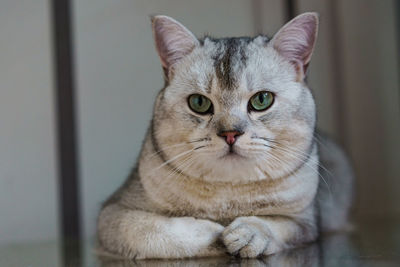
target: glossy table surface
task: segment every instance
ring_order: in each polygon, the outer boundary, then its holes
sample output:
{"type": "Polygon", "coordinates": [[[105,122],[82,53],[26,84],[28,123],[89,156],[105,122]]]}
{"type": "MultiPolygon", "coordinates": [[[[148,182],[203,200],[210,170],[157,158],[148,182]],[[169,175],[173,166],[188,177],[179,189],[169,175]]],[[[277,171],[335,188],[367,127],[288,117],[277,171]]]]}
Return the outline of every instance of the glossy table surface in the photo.
{"type": "Polygon", "coordinates": [[[111,267],[124,266],[342,266],[400,266],[400,220],[390,219],[363,221],[357,224],[356,230],[350,233],[335,234],[323,236],[319,241],[302,247],[259,259],[239,259],[232,257],[179,260],[170,260],[166,261],[158,260],[136,261],[125,261],[108,258],[98,258],[94,252],[93,242],[89,241],[85,242],[81,258],[66,258],[67,263],[62,260],[59,242],[55,241],[9,245],[0,247],[0,266],[107,266],[111,267]]]}

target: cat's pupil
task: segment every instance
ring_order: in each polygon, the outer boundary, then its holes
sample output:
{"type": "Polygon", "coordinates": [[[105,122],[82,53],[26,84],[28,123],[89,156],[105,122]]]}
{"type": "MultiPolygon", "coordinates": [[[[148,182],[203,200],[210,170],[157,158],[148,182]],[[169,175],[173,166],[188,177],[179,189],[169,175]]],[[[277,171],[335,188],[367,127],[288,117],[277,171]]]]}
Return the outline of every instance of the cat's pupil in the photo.
{"type": "Polygon", "coordinates": [[[261,105],[264,101],[264,95],[263,94],[259,94],[258,96],[260,104],[261,102],[261,105]]]}
{"type": "Polygon", "coordinates": [[[203,101],[202,97],[199,97],[197,98],[198,106],[202,106],[203,101]]]}

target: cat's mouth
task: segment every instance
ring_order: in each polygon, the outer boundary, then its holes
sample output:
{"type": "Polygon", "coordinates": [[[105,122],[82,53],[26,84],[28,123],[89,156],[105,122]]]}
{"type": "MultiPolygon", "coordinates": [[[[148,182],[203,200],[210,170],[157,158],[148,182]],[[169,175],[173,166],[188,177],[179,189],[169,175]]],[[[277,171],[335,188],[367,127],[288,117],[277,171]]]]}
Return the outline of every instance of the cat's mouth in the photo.
{"type": "Polygon", "coordinates": [[[226,159],[244,159],[247,158],[237,152],[236,149],[235,150],[233,146],[230,146],[228,151],[223,155],[222,154],[221,158],[226,159]]]}

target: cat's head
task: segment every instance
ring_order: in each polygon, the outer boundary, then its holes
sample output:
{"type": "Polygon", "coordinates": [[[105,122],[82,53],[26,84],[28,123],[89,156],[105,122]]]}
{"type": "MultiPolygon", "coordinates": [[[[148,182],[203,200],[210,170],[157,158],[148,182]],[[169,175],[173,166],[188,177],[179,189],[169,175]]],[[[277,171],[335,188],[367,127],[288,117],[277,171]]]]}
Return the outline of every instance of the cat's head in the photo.
{"type": "Polygon", "coordinates": [[[310,152],[315,124],[315,104],[310,91],[304,81],[305,73],[311,57],[317,36],[318,18],[317,13],[305,13],[288,22],[270,41],[266,36],[215,39],[209,37],[199,40],[180,23],[167,16],[155,16],[152,20],[155,43],[165,74],[166,86],[159,94],[155,105],[152,126],[152,140],[157,151],[164,161],[175,171],[196,178],[212,181],[246,182],[264,179],[275,179],[292,173],[306,160],[310,152]]]}

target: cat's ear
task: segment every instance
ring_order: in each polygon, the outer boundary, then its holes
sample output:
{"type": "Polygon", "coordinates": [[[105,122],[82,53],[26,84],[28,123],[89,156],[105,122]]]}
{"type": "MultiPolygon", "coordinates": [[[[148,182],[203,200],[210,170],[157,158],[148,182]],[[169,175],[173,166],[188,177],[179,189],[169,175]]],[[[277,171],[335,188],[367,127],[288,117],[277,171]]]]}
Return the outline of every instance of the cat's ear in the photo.
{"type": "Polygon", "coordinates": [[[156,48],[160,58],[163,67],[167,74],[171,69],[175,63],[191,52],[199,43],[198,39],[185,27],[177,21],[167,16],[163,16],[155,16],[151,18],[152,22],[152,26],[153,32],[156,48]]]}
{"type": "Polygon", "coordinates": [[[286,24],[277,32],[271,41],[271,43],[275,50],[282,56],[294,64],[299,76],[300,74],[300,79],[304,78],[307,68],[311,58],[317,37],[319,20],[317,12],[309,12],[308,13],[304,13],[296,17],[286,24]]]}

